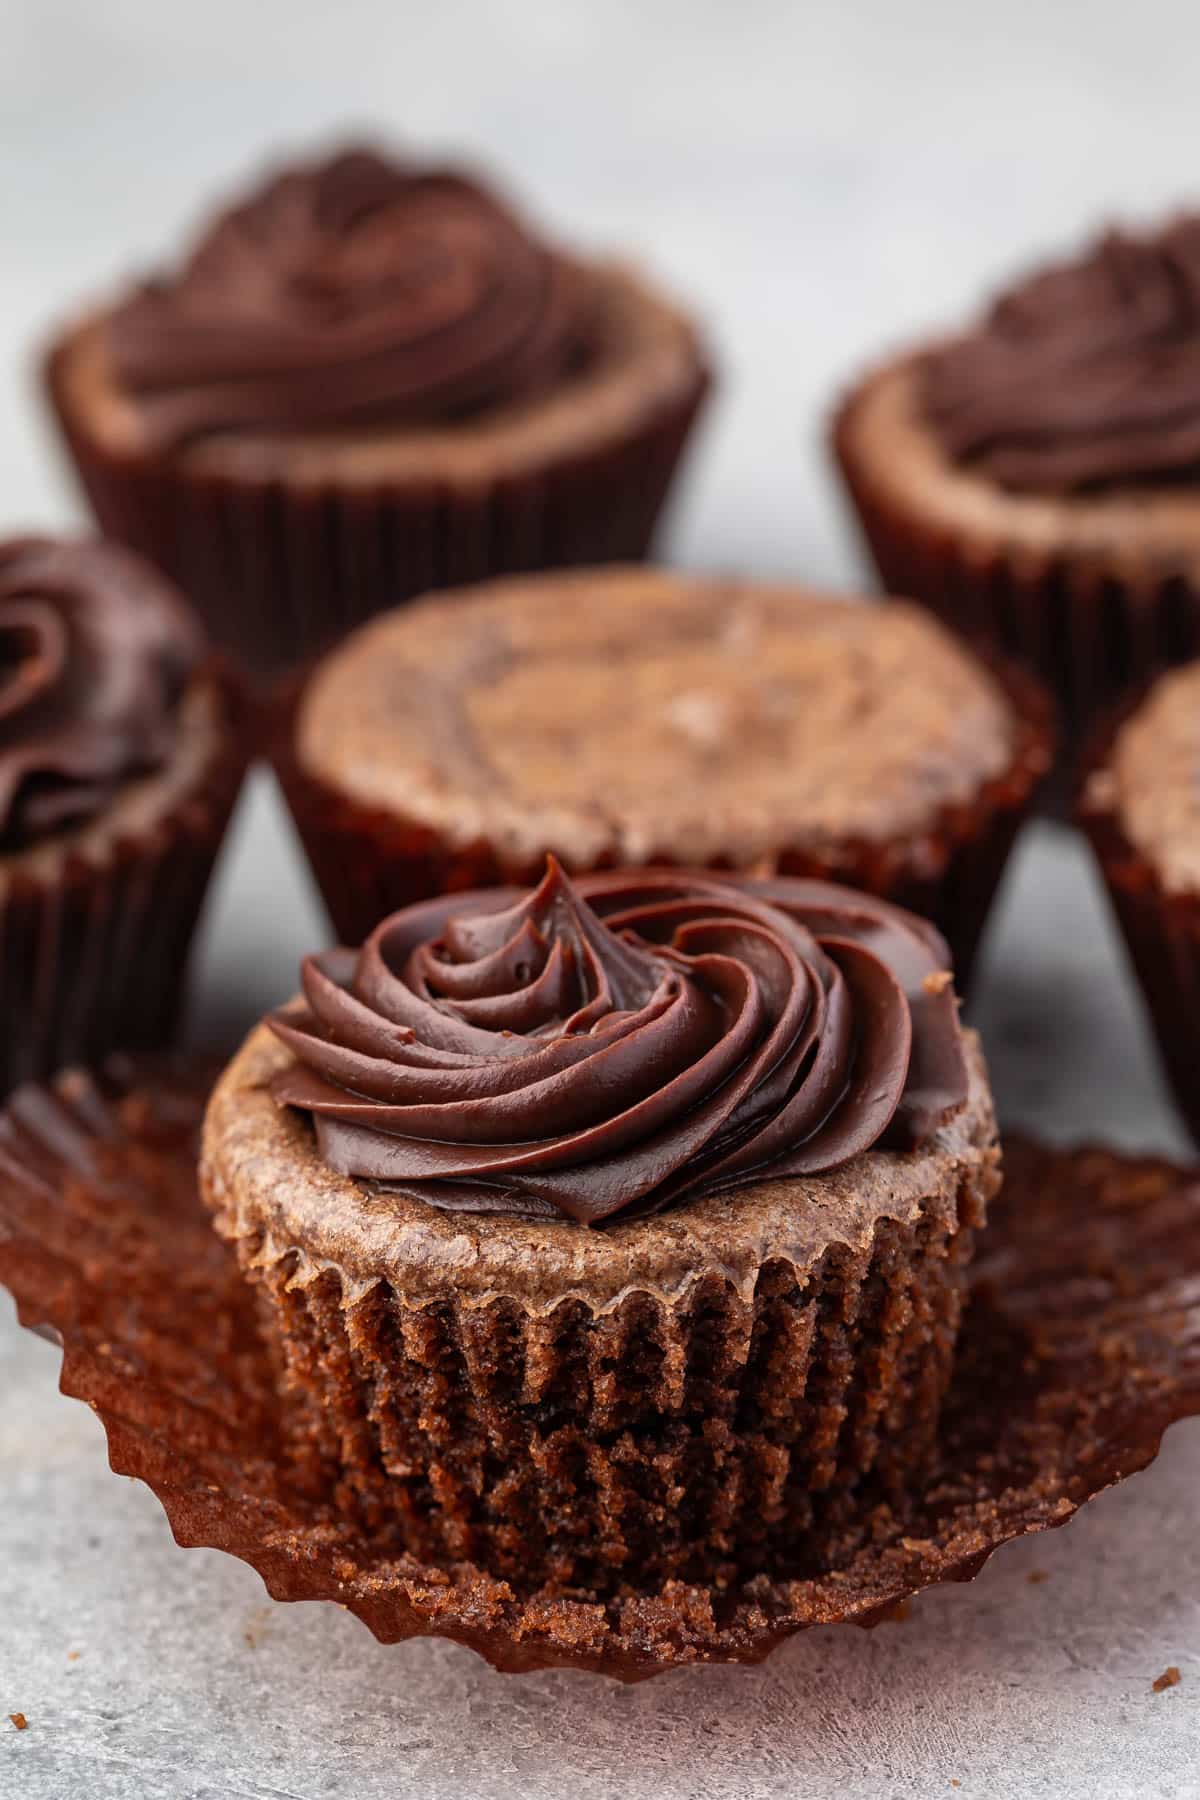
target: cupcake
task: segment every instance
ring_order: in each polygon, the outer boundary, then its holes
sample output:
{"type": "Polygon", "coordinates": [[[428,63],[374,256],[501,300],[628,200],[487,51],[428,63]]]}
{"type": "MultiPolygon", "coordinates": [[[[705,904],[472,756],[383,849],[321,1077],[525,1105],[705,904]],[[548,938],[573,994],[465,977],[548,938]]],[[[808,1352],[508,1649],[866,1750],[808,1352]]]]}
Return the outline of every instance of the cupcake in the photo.
{"type": "Polygon", "coordinates": [[[206,228],[182,263],[88,313],[53,345],[47,363],[48,392],[83,485],[104,529],[148,554],[199,606],[214,638],[263,676],[301,663],[365,617],[421,591],[511,571],[643,557],[709,379],[695,327],[675,304],[622,264],[581,260],[544,242],[502,200],[472,176],[353,148],[275,175],[206,228]]]}
{"type": "Polygon", "coordinates": [[[1141,985],[1178,1106],[1194,1136],[1200,1141],[1200,662],[1165,674],[1124,715],[1095,755],[1081,791],[1080,820],[1089,835],[1141,985]]]}
{"type": "Polygon", "coordinates": [[[0,1088],[49,1073],[64,1063],[94,1059],[112,1048],[162,1044],[176,1024],[190,940],[243,771],[233,694],[208,657],[197,622],[169,583],[134,554],[101,541],[24,538],[0,544],[0,984],[4,997],[4,1029],[0,1045],[0,1088]]]}
{"type": "Polygon", "coordinates": [[[917,598],[969,638],[995,645],[1036,671],[1053,690],[1070,743],[1127,688],[1145,681],[1154,669],[1200,653],[1200,218],[1194,216],[1141,235],[1111,232],[1083,252],[1016,285],[964,334],[903,354],[866,378],[843,404],[835,424],[835,451],[885,589],[917,598]]]}
{"type": "Polygon", "coordinates": [[[976,1041],[960,1029],[945,944],[930,925],[874,899],[819,882],[723,880],[705,873],[614,871],[573,882],[552,862],[535,890],[493,889],[420,903],[384,920],[360,948],[307,959],[301,999],[254,1032],[215,1088],[205,1121],[200,1181],[207,1204],[258,1294],[300,1466],[321,1479],[344,1522],[440,1568],[467,1561],[516,1589],[585,1596],[812,1571],[904,1494],[928,1461],[952,1364],[970,1242],[998,1178],[991,1100],[976,1041]]]}
{"type": "Polygon", "coordinates": [[[843,880],[933,917],[949,939],[963,979],[1014,835],[1049,757],[1045,709],[1025,682],[995,677],[916,607],[874,608],[797,590],[699,578],[641,568],[516,579],[422,601],[366,625],[316,668],[278,738],[276,765],[341,940],[358,943],[384,914],[417,899],[456,889],[534,879],[551,851],[574,873],[610,866],[677,864],[843,880]]]}

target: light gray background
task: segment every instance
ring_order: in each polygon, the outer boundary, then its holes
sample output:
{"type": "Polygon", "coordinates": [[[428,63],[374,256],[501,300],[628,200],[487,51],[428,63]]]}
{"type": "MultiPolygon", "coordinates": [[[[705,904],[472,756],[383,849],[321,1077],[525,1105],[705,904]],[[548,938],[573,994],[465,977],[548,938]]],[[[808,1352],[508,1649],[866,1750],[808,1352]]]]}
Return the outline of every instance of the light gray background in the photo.
{"type": "MultiPolygon", "coordinates": [[[[494,159],[545,216],[584,244],[627,246],[704,307],[726,377],[674,516],[668,548],[682,562],[852,583],[858,558],[821,455],[819,422],[839,384],[866,358],[963,306],[1034,251],[1055,248],[1113,212],[1149,217],[1198,194],[1196,85],[1200,16],[1185,0],[1127,6],[1071,0],[988,8],[940,0],[537,3],[209,0],[183,8],[144,0],[0,0],[0,528],[61,523],[78,516],[38,413],[26,359],[48,323],[79,296],[164,247],[204,198],[268,149],[361,122],[494,159]]],[[[498,1677],[467,1651],[426,1642],[384,1650],[334,1608],[271,1606],[254,1574],[214,1552],[178,1552],[150,1494],[107,1473],[100,1430],[85,1409],[56,1396],[57,1353],[17,1329],[0,1295],[0,1796],[548,1796],[987,1795],[1194,1795],[1200,1713],[1199,1427],[1177,1427],[1155,1469],[1096,1503],[1069,1531],[1002,1551],[975,1585],[924,1597],[908,1622],[874,1633],[822,1631],[784,1647],[763,1671],[687,1671],[630,1692],[582,1675],[498,1677]],[[1156,1696],[1150,1681],[1175,1662],[1182,1685],[1156,1696]]],[[[1067,1139],[1100,1132],[1131,1146],[1182,1149],[1090,870],[1069,835],[1043,826],[1025,841],[988,946],[980,1009],[1004,1114],[1067,1139]]],[[[268,780],[257,777],[239,816],[203,935],[197,1032],[217,1038],[290,990],[297,957],[324,929],[268,780]]]]}

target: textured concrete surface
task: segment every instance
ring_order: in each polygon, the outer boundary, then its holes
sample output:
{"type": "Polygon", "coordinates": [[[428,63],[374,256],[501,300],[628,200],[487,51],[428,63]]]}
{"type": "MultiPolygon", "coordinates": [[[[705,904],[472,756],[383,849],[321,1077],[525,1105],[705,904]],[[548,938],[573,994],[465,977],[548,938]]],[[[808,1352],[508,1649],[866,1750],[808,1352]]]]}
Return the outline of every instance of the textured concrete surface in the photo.
{"type": "MultiPolygon", "coordinates": [[[[162,242],[215,178],[228,179],[270,140],[302,139],[349,116],[489,153],[585,242],[626,242],[706,302],[728,379],[674,521],[671,549],[688,562],[850,581],[856,563],[819,451],[817,421],[834,387],[863,357],[953,309],[1029,251],[1068,239],[1108,210],[1159,211],[1183,197],[1195,167],[1195,11],[1171,0],[1147,0],[1134,12],[1077,0],[977,14],[943,0],[814,0],[808,5],[556,0],[408,8],[355,0],[329,10],[215,0],[188,11],[137,0],[1,0],[0,528],[71,517],[26,380],[27,343],[71,297],[162,242]]],[[[467,1651],[428,1643],[385,1649],[334,1608],[272,1606],[252,1572],[214,1553],[177,1551],[152,1496],[107,1472],[100,1429],[85,1409],[56,1395],[57,1352],[15,1327],[0,1297],[0,1791],[1,1800],[213,1800],[401,1796],[613,1800],[807,1796],[1193,1796],[1200,1784],[1200,1555],[1195,1528],[1200,1426],[1177,1426],[1155,1468],[1097,1502],[1067,1531],[1006,1549],[971,1587],[926,1595],[906,1622],[871,1634],[822,1631],[784,1647],[762,1671],[688,1671],[630,1691],[584,1676],[497,1677],[467,1651]],[[1157,1695],[1150,1684],[1171,1663],[1182,1682],[1157,1695]]],[[[1090,871],[1067,834],[1043,827],[1026,841],[989,945],[979,1008],[1005,1116],[1065,1139],[1099,1134],[1133,1147],[1182,1148],[1090,871]]],[[[217,1041],[292,988],[296,959],[322,928],[268,780],[257,779],[239,818],[204,937],[196,1032],[217,1041]]]]}

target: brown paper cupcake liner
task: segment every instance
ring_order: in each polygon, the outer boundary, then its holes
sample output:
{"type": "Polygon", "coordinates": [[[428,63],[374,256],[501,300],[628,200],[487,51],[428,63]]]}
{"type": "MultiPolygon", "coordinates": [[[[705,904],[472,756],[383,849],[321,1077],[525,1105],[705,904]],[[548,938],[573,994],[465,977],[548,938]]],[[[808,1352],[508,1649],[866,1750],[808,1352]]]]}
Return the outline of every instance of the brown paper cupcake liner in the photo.
{"type": "Polygon", "coordinates": [[[141,551],[174,579],[201,613],[212,637],[258,677],[267,678],[303,664],[366,618],[427,590],[462,585],[505,574],[556,567],[644,559],[682,453],[710,382],[701,369],[680,398],[651,411],[586,455],[549,459],[535,472],[460,485],[410,479],[353,486],[311,481],[290,483],[197,471],[184,460],[115,454],[96,438],[70,403],[63,375],[70,339],[53,348],[44,367],[47,391],[82,486],[104,533],[141,551]]]}
{"type": "MultiPolygon", "coordinates": [[[[773,868],[752,871],[835,881],[872,893],[933,920],[950,944],[959,990],[966,989],[989,910],[1017,833],[1035,805],[1040,786],[1053,759],[1054,731],[1050,703],[1038,684],[1018,668],[993,667],[1013,706],[1018,725],[1010,768],[985,784],[971,801],[943,808],[932,828],[923,835],[886,844],[850,840],[831,853],[800,847],[780,853],[773,868]]],[[[303,691],[301,680],[280,700],[267,747],[299,836],[340,942],[358,945],[387,914],[432,895],[498,885],[531,886],[542,877],[545,856],[522,862],[484,838],[468,844],[448,842],[427,824],[403,818],[399,805],[389,811],[362,805],[304,769],[295,752],[295,719],[303,691]]],[[[650,856],[647,865],[672,866],[669,856],[650,856]]],[[[572,875],[593,873],[567,858],[572,875]]]]}
{"type": "Polygon", "coordinates": [[[1145,684],[1158,669],[1200,656],[1200,577],[1192,570],[1044,553],[999,541],[989,544],[938,528],[890,502],[855,455],[849,423],[861,389],[840,408],[833,425],[834,452],[885,593],[919,600],[959,635],[1032,671],[1052,694],[1058,714],[1063,767],[1070,773],[1095,726],[1128,692],[1145,684]]]}
{"type": "Polygon", "coordinates": [[[1120,726],[1143,698],[1137,694],[1118,710],[1095,735],[1078,784],[1077,817],[1090,841],[1141,989],[1162,1061],[1178,1107],[1193,1137],[1200,1143],[1200,896],[1168,891],[1150,861],[1128,839],[1098,777],[1107,763],[1120,726]]]}
{"type": "Polygon", "coordinates": [[[185,989],[188,953],[208,884],[240,786],[246,759],[240,700],[222,677],[224,716],[222,741],[193,784],[145,828],[118,832],[89,849],[68,849],[37,864],[0,871],[0,989],[6,1022],[0,1045],[0,1093],[22,1081],[44,1077],[65,1064],[96,1059],[115,1046],[142,1050],[167,1044],[175,1029],[185,989]]]}
{"type": "Polygon", "coordinates": [[[260,1325],[325,1491],[357,1530],[395,1538],[423,1563],[471,1562],[514,1584],[593,1594],[680,1581],[724,1586],[763,1570],[820,1565],[827,1545],[864,1504],[895,1500],[928,1463],[953,1359],[974,1226],[982,1221],[989,1175],[972,1168],[948,1194],[926,1200],[912,1221],[880,1220],[863,1245],[838,1245],[802,1265],[772,1258],[740,1289],[725,1268],[698,1269],[686,1292],[673,1296],[636,1289],[601,1311],[578,1296],[534,1308],[512,1295],[447,1294],[443,1279],[426,1295],[355,1280],[339,1267],[266,1239],[260,1225],[227,1207],[217,1219],[260,1299],[260,1325]]]}
{"type": "Polygon", "coordinates": [[[194,1153],[205,1081],[194,1067],[125,1067],[96,1078],[63,1076],[54,1090],[24,1089],[0,1119],[0,1277],[15,1295],[21,1320],[63,1343],[62,1390],[90,1402],[105,1423],[113,1469],[145,1480],[160,1497],[179,1543],[222,1548],[255,1566],[276,1599],[330,1599],[356,1613],[383,1642],[434,1634],[469,1644],[501,1670],[567,1665],[636,1680],[685,1663],[760,1660],[784,1637],[814,1624],[879,1622],[908,1596],[935,1583],[972,1578],[1002,1542],[1064,1523],[1093,1494],[1149,1464],[1171,1422],[1200,1412],[1200,1186],[1193,1172],[1097,1150],[1065,1152],[1009,1143],[1006,1185],[979,1245],[955,1368],[929,1476],[906,1497],[847,1516],[822,1568],[798,1579],[769,1569],[725,1589],[675,1580],[601,1601],[520,1587],[464,1560],[431,1566],[416,1553],[346,1523],[322,1492],[320,1468],[291,1452],[252,1296],[229,1250],[207,1224],[196,1193],[194,1153]]]}

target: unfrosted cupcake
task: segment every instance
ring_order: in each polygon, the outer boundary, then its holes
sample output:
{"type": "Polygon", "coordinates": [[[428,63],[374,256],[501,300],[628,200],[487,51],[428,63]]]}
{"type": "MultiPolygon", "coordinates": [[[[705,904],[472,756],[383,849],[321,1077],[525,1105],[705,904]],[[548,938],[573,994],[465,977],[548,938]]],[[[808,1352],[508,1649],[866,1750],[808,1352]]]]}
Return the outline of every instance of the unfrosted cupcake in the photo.
{"type": "Polygon", "coordinates": [[[25,538],[0,544],[0,991],[4,998],[0,1088],[49,1073],[67,1062],[94,1060],[112,1047],[144,1047],[164,1042],[176,1022],[192,933],[245,766],[234,695],[212,663],[197,622],[169,583],[129,551],[98,541],[25,538]]]}
{"type": "Polygon", "coordinates": [[[1077,256],[1015,285],[963,334],[904,353],[865,379],[841,407],[835,430],[837,456],[886,590],[919,598],[955,628],[1023,660],[1051,686],[1072,742],[1096,715],[1157,668],[1200,653],[1200,218],[1189,216],[1145,233],[1110,232],[1077,256]]]}
{"type": "Polygon", "coordinates": [[[615,872],[571,883],[554,864],[534,891],[492,890],[419,904],[383,922],[359,952],[336,951],[304,963],[304,998],[254,1033],[215,1089],[205,1127],[200,1179],[207,1202],[259,1292],[299,1451],[348,1520],[441,1568],[468,1561],[517,1589],[590,1597],[813,1571],[903,1494],[927,1462],[951,1368],[971,1239],[997,1181],[992,1107],[977,1044],[960,1030],[946,947],[929,924],[846,889],[806,881],[728,883],[704,874],[615,872]]]}
{"type": "Polygon", "coordinates": [[[57,340],[47,364],[50,397],[95,512],[105,529],[149,554],[196,602],[216,639],[264,674],[302,662],[361,619],[414,593],[506,571],[643,556],[709,379],[697,332],[683,312],[628,266],[576,258],[549,244],[473,176],[354,148],[274,175],[206,228],[181,264],[97,307],[57,340]]]}
{"type": "Polygon", "coordinates": [[[1140,981],[1177,1102],[1194,1136],[1200,1141],[1200,662],[1164,675],[1125,716],[1096,755],[1081,792],[1080,819],[1089,834],[1140,981]]]}
{"type": "Polygon", "coordinates": [[[1031,688],[997,678],[916,607],[874,608],[805,591],[630,568],[512,580],[421,601],[364,627],[315,669],[277,746],[277,766],[320,886],[343,941],[359,941],[385,913],[428,894],[535,877],[551,851],[574,873],[614,865],[682,865],[829,877],[878,893],[934,918],[949,939],[963,981],[1007,854],[1050,755],[1044,707],[1031,688]]]}

